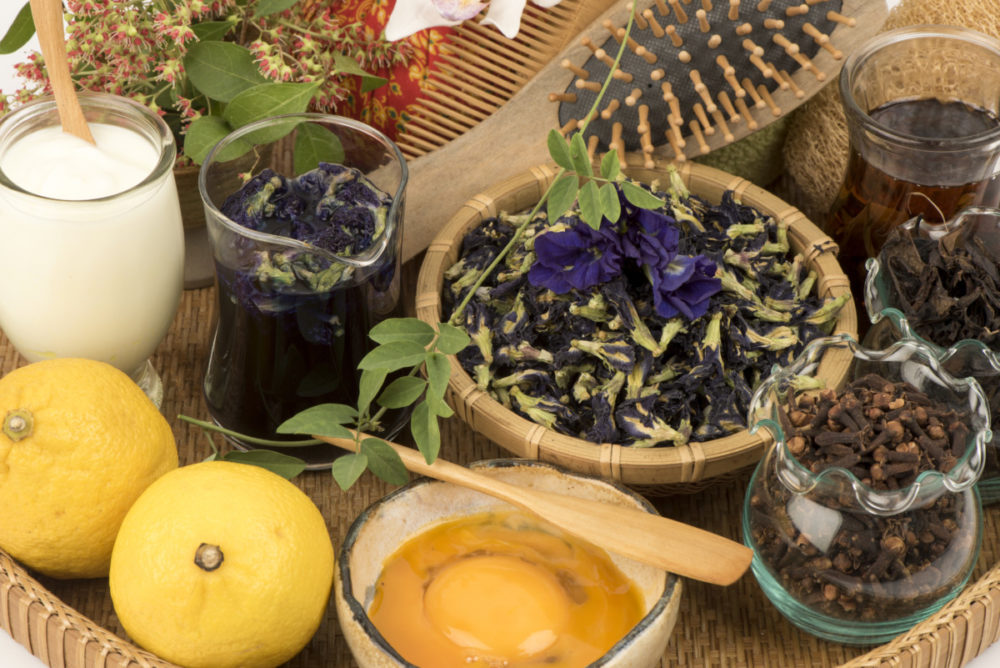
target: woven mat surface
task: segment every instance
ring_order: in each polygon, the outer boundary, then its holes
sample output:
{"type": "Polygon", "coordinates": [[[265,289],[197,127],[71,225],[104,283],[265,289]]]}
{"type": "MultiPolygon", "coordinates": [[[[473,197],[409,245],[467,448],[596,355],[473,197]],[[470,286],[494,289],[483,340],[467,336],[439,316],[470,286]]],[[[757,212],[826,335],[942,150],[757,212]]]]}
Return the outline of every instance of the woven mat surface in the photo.
{"type": "MultiPolygon", "coordinates": [[[[871,649],[844,646],[822,641],[797,630],[782,617],[764,597],[749,571],[739,582],[728,589],[686,581],[678,622],[661,666],[781,666],[836,666],[855,659],[871,649]]],[[[175,419],[179,413],[207,419],[201,386],[215,312],[213,288],[185,292],[176,320],[153,360],[162,375],[166,389],[164,412],[174,428],[182,464],[200,461],[212,451],[203,432],[175,419]]],[[[739,540],[740,511],[748,474],[695,494],[652,499],[665,515],[739,540]]],[[[328,473],[308,472],[296,481],[321,508],[337,546],[358,512],[390,490],[388,486],[367,473],[349,492],[341,492],[328,473]]],[[[62,581],[38,577],[38,582],[58,599],[111,632],[125,637],[114,613],[108,593],[106,580],[62,581]]],[[[351,667],[355,665],[340,633],[332,604],[327,617],[309,646],[287,666],[302,667],[351,667]]],[[[985,537],[981,556],[970,586],[988,590],[986,634],[993,633],[996,599],[990,570],[1000,556],[1000,508],[993,507],[985,513],[985,537]]],[[[454,417],[442,427],[442,456],[457,462],[508,456],[497,446],[476,435],[454,417]]],[[[4,372],[24,363],[5,340],[0,338],[0,363],[4,372]]],[[[931,657],[932,650],[912,665],[946,665],[931,657]]],[[[982,637],[985,630],[970,620],[967,635],[982,637]]],[[[977,637],[970,657],[968,643],[958,650],[969,658],[979,652],[977,637]]],[[[0,594],[11,583],[0,581],[0,594]]],[[[957,635],[966,635],[964,622],[957,635]]]]}

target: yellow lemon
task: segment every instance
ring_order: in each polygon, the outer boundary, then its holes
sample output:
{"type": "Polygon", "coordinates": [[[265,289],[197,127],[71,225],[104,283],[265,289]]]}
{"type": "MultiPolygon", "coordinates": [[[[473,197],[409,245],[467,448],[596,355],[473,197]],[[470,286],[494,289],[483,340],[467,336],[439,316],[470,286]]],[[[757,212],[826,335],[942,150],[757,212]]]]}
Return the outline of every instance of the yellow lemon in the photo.
{"type": "Polygon", "coordinates": [[[325,614],[333,577],[334,551],[323,515],[310,499],[291,482],[262,468],[233,462],[211,461],[178,468],[152,484],[139,498],[125,517],[114,548],[109,578],[111,598],[121,624],[137,644],[167,660],[192,668],[259,668],[276,666],[295,656],[312,638],[325,614]]]}
{"type": "Polygon", "coordinates": [[[154,405],[128,376],[107,363],[80,359],[52,359],[18,368],[0,379],[0,509],[0,547],[27,566],[57,578],[106,576],[118,527],[132,503],[151,482],[178,465],[177,449],[170,426],[154,405]]]}

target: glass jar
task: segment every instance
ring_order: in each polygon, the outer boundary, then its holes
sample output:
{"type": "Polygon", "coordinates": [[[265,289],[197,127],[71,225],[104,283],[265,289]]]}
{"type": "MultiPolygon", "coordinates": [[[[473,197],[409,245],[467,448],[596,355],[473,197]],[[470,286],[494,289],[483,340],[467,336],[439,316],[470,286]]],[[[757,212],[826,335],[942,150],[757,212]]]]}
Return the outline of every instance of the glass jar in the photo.
{"type": "Polygon", "coordinates": [[[796,626],[816,636],[847,644],[879,644],[910,628],[943,606],[964,587],[976,562],[982,535],[981,505],[975,484],[983,467],[983,446],[989,434],[986,400],[976,381],[954,378],[941,369],[931,349],[911,338],[879,351],[863,348],[846,334],[812,341],[789,366],[776,370],[756,391],[750,410],[751,432],[765,427],[775,439],[751,477],[743,512],[744,541],[754,552],[751,569],[768,599],[796,626]],[[910,443],[890,429],[886,438],[878,439],[879,420],[909,423],[885,409],[881,415],[862,404],[868,423],[852,434],[829,429],[826,420],[848,423],[835,406],[854,416],[843,387],[822,395],[817,371],[821,364],[850,364],[848,379],[871,387],[872,408],[884,400],[874,394],[887,391],[885,383],[908,384],[928,398],[925,409],[932,417],[952,410],[967,413],[968,429],[960,431],[955,446],[961,450],[949,464],[918,473],[916,465],[888,455],[910,451],[910,443]],[[823,432],[869,438],[866,447],[880,439],[887,449],[872,456],[881,468],[842,455],[833,444],[849,442],[815,436],[823,432]],[[836,461],[819,464],[810,455],[826,450],[836,461]],[[889,478],[900,474],[893,464],[910,467],[894,486],[889,478]],[[811,417],[808,406],[815,406],[816,418],[811,417]]]}
{"type": "Polygon", "coordinates": [[[839,262],[852,283],[852,293],[860,300],[865,276],[865,260],[876,255],[892,228],[917,214],[932,222],[943,222],[963,207],[978,204],[1000,206],[1000,98],[995,94],[1000,87],[1000,40],[961,26],[923,25],[890,30],[871,38],[847,57],[838,80],[849,136],[849,158],[841,189],[822,227],[839,246],[839,262]]]}
{"type": "Polygon", "coordinates": [[[184,256],[183,226],[173,171],[176,154],[175,138],[163,120],[148,108],[124,97],[100,93],[83,93],[78,98],[97,145],[62,132],[56,102],[50,97],[22,105],[0,121],[0,225],[0,326],[20,354],[30,362],[55,357],[81,357],[107,362],[129,374],[158,406],[163,398],[163,382],[149,360],[174,319],[182,291],[184,256]]]}
{"type": "MultiPolygon", "coordinates": [[[[928,346],[937,356],[943,368],[954,377],[974,377],[980,384],[987,397],[991,416],[1000,416],[1000,354],[982,341],[968,338],[955,341],[930,334],[932,328],[921,321],[919,314],[907,315],[903,307],[913,295],[902,295],[889,274],[889,259],[882,250],[877,258],[868,259],[868,271],[864,291],[865,306],[872,325],[863,342],[867,347],[883,348],[900,339],[911,338],[928,346]]],[[[944,242],[952,253],[971,243],[992,251],[993,255],[1000,257],[1000,210],[989,207],[967,207],[945,224],[929,224],[921,218],[913,218],[900,225],[898,233],[933,241],[944,242]]],[[[978,487],[984,503],[989,504],[1000,501],[1000,429],[992,429],[994,436],[986,445],[984,469],[978,487]]],[[[966,294],[949,296],[960,301],[966,294]]],[[[938,295],[939,299],[949,295],[938,295]]]]}
{"type": "MultiPolygon", "coordinates": [[[[351,119],[319,114],[297,114],[269,118],[240,128],[219,142],[205,159],[198,179],[215,264],[218,317],[204,380],[204,394],[209,411],[217,424],[245,436],[273,440],[294,440],[302,438],[276,435],[276,427],[302,410],[323,403],[358,404],[361,359],[375,344],[368,336],[369,329],[386,317],[399,315],[400,253],[407,173],[405,160],[396,145],[375,129],[351,119]],[[260,176],[266,168],[298,184],[293,188],[312,189],[324,197],[315,209],[295,210],[299,203],[290,204],[282,228],[253,229],[226,215],[227,199],[239,192],[248,178],[260,176]],[[290,234],[295,225],[336,232],[332,212],[342,205],[336,194],[348,179],[351,186],[366,190],[373,184],[390,203],[374,210],[369,246],[335,252],[290,234]]],[[[314,468],[328,466],[340,452],[329,445],[295,449],[295,453],[314,468]]],[[[403,410],[392,410],[379,417],[379,426],[370,430],[382,438],[392,438],[407,421],[403,410]]],[[[252,443],[231,437],[237,447],[250,448],[252,443]]],[[[255,205],[248,200],[238,207],[255,205]]]]}

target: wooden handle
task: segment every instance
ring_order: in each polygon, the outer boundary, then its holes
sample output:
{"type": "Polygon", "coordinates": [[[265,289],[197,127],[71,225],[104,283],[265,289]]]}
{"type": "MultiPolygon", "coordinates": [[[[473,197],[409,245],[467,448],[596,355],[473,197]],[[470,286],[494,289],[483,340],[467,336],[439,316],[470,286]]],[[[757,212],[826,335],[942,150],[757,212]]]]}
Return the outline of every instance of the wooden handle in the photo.
{"type": "MultiPolygon", "coordinates": [[[[479,491],[531,512],[570,533],[613,552],[685,577],[713,584],[728,585],[739,579],[750,565],[752,551],[746,546],[718,535],[654,514],[580,497],[571,496],[509,484],[439,458],[429,466],[421,453],[410,448],[390,442],[409,471],[479,491]]],[[[356,451],[356,443],[351,439],[313,436],[341,448],[356,451]]]]}
{"type": "Polygon", "coordinates": [[[63,16],[61,0],[30,0],[31,11],[53,92],[63,130],[93,144],[95,143],[76,94],[70,72],[64,37],[63,16]]]}

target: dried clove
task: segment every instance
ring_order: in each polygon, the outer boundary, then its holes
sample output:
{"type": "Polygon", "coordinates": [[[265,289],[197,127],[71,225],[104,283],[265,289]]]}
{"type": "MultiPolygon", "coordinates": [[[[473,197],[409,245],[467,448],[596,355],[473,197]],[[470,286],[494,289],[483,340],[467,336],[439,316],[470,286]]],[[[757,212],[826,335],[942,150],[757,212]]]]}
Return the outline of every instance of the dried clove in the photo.
{"type": "Polygon", "coordinates": [[[812,398],[799,400],[791,409],[802,428],[792,422],[790,439],[795,439],[795,455],[807,469],[821,471],[832,466],[847,468],[859,466],[863,469],[861,479],[870,479],[874,490],[890,489],[894,478],[896,486],[926,470],[948,471],[964,452],[969,431],[966,425],[971,417],[968,412],[936,405],[926,395],[907,383],[893,383],[873,373],[854,381],[838,395],[825,394],[818,405],[812,398]]]}

